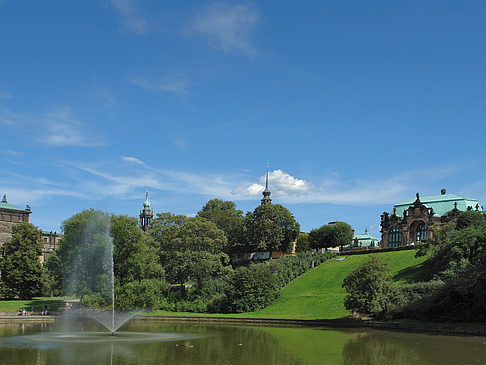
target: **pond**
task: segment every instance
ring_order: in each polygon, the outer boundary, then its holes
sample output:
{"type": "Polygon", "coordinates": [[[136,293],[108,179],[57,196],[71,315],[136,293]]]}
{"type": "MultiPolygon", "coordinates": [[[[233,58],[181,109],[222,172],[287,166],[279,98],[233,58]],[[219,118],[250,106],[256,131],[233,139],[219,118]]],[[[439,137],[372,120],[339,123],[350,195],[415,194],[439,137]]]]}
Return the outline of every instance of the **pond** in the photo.
{"type": "Polygon", "coordinates": [[[363,329],[340,329],[189,324],[171,324],[154,321],[141,321],[133,320],[122,327],[119,334],[114,337],[104,333],[102,328],[92,322],[80,321],[73,323],[60,320],[55,322],[14,322],[0,325],[0,364],[18,365],[71,364],[234,364],[371,364],[375,365],[414,364],[486,364],[486,338],[430,335],[363,329]]]}

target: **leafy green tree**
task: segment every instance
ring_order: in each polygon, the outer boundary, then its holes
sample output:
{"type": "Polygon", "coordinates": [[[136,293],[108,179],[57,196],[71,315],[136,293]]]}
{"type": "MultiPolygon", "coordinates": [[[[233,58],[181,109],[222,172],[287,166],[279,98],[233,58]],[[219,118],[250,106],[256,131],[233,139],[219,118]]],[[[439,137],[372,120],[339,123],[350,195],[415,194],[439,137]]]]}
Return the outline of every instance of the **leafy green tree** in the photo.
{"type": "Polygon", "coordinates": [[[236,204],[231,201],[225,201],[218,199],[212,199],[206,203],[198,213],[197,216],[208,220],[214,223],[219,229],[223,230],[228,240],[227,248],[225,251],[229,254],[240,252],[244,249],[243,244],[243,227],[244,219],[242,210],[236,210],[236,204]]]}
{"type": "Polygon", "coordinates": [[[229,257],[223,252],[227,244],[227,239],[223,231],[218,228],[215,224],[205,219],[197,217],[188,219],[180,226],[173,226],[166,231],[159,243],[159,252],[162,264],[166,271],[167,277],[171,283],[179,284],[181,294],[184,298],[186,295],[185,285],[190,281],[196,284],[196,290],[201,291],[206,283],[214,276],[222,274],[226,270],[229,263],[229,257]]]}
{"type": "Polygon", "coordinates": [[[297,253],[303,252],[311,250],[309,236],[309,234],[305,232],[300,232],[297,239],[296,250],[297,253]]]}
{"type": "Polygon", "coordinates": [[[237,313],[253,311],[261,309],[271,304],[279,295],[279,284],[269,265],[261,263],[253,265],[248,268],[244,267],[239,267],[229,276],[222,307],[225,312],[237,313]]]}
{"type": "Polygon", "coordinates": [[[387,263],[377,255],[373,255],[357,268],[347,275],[343,282],[342,286],[346,289],[347,295],[344,302],[345,308],[361,315],[379,317],[387,317],[390,312],[393,308],[393,298],[396,291],[395,287],[393,286],[391,272],[387,263]]]}
{"type": "Polygon", "coordinates": [[[482,227],[486,225],[486,219],[483,212],[477,211],[464,211],[459,214],[456,224],[456,229],[462,229],[470,227],[478,228],[482,227]]]}
{"type": "Polygon", "coordinates": [[[260,205],[252,212],[247,213],[244,224],[247,250],[252,251],[268,251],[272,252],[278,250],[286,252],[290,252],[297,237],[300,231],[300,226],[291,213],[286,208],[278,204],[273,205],[260,205]]]}
{"type": "Polygon", "coordinates": [[[165,279],[165,272],[160,263],[154,243],[153,238],[146,234],[140,229],[136,218],[120,215],[122,216],[112,216],[111,223],[111,234],[113,238],[114,252],[114,265],[116,281],[116,303],[117,307],[122,309],[139,308],[155,308],[160,302],[163,296],[167,291],[168,285],[165,279]]]}
{"type": "Polygon", "coordinates": [[[63,273],[61,271],[61,263],[56,251],[52,251],[49,255],[44,265],[47,271],[48,276],[50,285],[51,294],[55,296],[62,296],[63,292],[62,282],[63,283],[62,277],[63,273]]]}
{"type": "Polygon", "coordinates": [[[155,241],[138,227],[138,220],[132,217],[111,215],[95,210],[86,210],[76,214],[64,222],[62,227],[64,234],[57,250],[49,259],[47,265],[51,276],[57,284],[56,289],[64,288],[66,293],[79,295],[84,303],[99,306],[104,306],[111,303],[111,281],[112,259],[114,263],[116,306],[121,309],[148,307],[156,307],[167,291],[168,285],[165,279],[165,273],[160,263],[155,241]]]}
{"type": "Polygon", "coordinates": [[[48,281],[47,274],[40,261],[43,247],[41,237],[41,231],[30,223],[21,223],[12,227],[12,239],[2,246],[2,259],[0,264],[2,297],[8,298],[30,299],[35,296],[39,296],[45,292],[48,281]]]}
{"type": "Polygon", "coordinates": [[[183,225],[188,218],[187,216],[183,215],[179,215],[168,212],[162,213],[157,213],[155,219],[153,219],[149,232],[152,237],[157,241],[161,241],[164,234],[169,228],[174,227],[179,227],[183,225]]]}
{"type": "Polygon", "coordinates": [[[317,229],[313,229],[309,234],[309,238],[311,247],[316,249],[321,248],[326,248],[339,246],[343,246],[351,244],[353,237],[353,231],[350,225],[346,223],[342,222],[338,222],[334,224],[324,225],[317,229]]]}
{"type": "Polygon", "coordinates": [[[486,320],[486,303],[484,299],[486,295],[486,226],[481,226],[476,229],[474,225],[454,229],[453,223],[434,230],[431,240],[428,240],[428,245],[419,251],[421,255],[428,254],[429,258],[424,262],[421,280],[443,281],[444,285],[438,294],[432,297],[425,305],[422,300],[419,310],[411,315],[420,319],[471,321],[486,320]]]}

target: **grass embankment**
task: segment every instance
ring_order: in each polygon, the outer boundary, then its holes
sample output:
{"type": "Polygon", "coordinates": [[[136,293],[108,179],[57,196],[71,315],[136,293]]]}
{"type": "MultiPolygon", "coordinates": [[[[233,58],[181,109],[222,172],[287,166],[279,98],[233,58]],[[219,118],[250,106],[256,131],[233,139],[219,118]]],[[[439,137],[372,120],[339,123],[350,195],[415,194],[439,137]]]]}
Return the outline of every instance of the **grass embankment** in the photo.
{"type": "Polygon", "coordinates": [[[24,308],[29,312],[33,308],[35,312],[42,312],[45,306],[48,306],[49,311],[56,311],[64,308],[65,303],[63,301],[64,297],[39,297],[28,300],[0,300],[0,312],[7,312],[18,311],[22,308],[24,308]]]}
{"type": "MultiPolygon", "coordinates": [[[[331,260],[310,271],[296,279],[283,289],[280,297],[270,306],[260,311],[237,314],[213,314],[178,312],[156,311],[149,314],[151,315],[180,316],[208,316],[254,318],[278,318],[301,319],[334,319],[347,317],[349,313],[344,307],[345,291],[342,287],[342,283],[347,274],[357,267],[372,254],[351,256],[341,261],[331,260]]],[[[415,258],[415,250],[408,251],[386,252],[373,254],[381,256],[389,265],[396,283],[402,283],[414,281],[418,269],[426,257],[415,258]]]]}

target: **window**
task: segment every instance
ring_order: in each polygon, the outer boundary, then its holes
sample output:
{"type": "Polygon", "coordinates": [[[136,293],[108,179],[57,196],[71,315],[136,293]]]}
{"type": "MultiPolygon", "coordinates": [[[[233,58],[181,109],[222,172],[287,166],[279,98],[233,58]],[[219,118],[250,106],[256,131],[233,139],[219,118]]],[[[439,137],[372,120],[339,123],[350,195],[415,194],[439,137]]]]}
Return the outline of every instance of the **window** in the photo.
{"type": "Polygon", "coordinates": [[[401,238],[401,231],[400,227],[396,226],[395,226],[391,228],[389,235],[389,247],[396,247],[400,246],[401,238]]]}
{"type": "Polygon", "coordinates": [[[420,242],[426,239],[427,237],[427,227],[425,223],[420,224],[422,225],[417,226],[416,235],[416,242],[420,242]]]}

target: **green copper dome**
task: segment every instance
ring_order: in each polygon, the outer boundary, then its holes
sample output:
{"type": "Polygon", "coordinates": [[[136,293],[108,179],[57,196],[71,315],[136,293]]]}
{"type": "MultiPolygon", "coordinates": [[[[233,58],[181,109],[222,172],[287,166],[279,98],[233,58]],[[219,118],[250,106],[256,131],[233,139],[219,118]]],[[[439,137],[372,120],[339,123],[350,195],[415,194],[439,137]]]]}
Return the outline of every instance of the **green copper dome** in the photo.
{"type": "Polygon", "coordinates": [[[148,190],[147,188],[146,195],[146,199],[143,204],[144,209],[149,209],[151,205],[150,201],[148,199],[148,190]]]}

